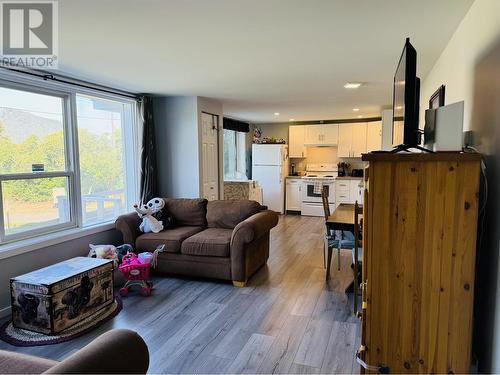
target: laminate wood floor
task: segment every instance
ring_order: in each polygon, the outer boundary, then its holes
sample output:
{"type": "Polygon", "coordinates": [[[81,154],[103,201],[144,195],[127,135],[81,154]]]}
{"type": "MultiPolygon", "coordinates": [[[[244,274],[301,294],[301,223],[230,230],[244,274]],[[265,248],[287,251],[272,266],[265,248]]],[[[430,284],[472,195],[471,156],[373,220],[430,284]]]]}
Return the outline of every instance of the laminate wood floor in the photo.
{"type": "Polygon", "coordinates": [[[333,260],[331,279],[327,284],[323,264],[324,219],[296,216],[281,216],[277,227],[272,230],[269,262],[253,277],[246,288],[235,288],[229,283],[168,277],[154,277],[155,289],[152,296],[146,298],[134,293],[125,298],[123,311],[111,321],[87,335],[63,344],[26,348],[13,347],[0,341],[0,349],[12,350],[60,360],[73,353],[103,332],[113,328],[128,328],[136,331],[144,338],[150,350],[150,373],[344,373],[359,372],[354,359],[355,350],[359,342],[359,324],[352,312],[352,297],[348,297],[342,290],[352,281],[351,252],[346,250],[341,253],[341,271],[337,270],[336,251],[333,260]]]}

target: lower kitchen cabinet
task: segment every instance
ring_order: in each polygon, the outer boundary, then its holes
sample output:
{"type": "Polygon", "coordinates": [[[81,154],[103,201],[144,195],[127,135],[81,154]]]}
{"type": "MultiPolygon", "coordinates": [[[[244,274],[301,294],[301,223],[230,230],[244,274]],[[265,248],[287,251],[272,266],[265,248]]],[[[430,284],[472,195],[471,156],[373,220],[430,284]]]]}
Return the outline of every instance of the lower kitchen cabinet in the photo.
{"type": "Polygon", "coordinates": [[[363,185],[361,177],[360,179],[337,179],[335,183],[335,203],[338,205],[343,203],[348,204],[354,204],[357,200],[358,204],[363,204],[363,185]]]}
{"type": "Polygon", "coordinates": [[[301,193],[302,183],[301,179],[287,179],[286,184],[286,211],[301,211],[301,193]]]}

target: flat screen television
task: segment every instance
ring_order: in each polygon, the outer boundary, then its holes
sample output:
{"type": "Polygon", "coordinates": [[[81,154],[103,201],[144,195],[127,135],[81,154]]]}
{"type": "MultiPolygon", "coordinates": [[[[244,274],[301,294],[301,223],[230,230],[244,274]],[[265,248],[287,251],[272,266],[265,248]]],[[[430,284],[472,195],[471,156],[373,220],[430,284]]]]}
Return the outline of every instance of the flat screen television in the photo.
{"type": "Polygon", "coordinates": [[[394,76],[393,89],[393,130],[392,143],[394,147],[405,149],[411,148],[419,145],[420,141],[419,129],[418,125],[419,119],[419,109],[420,81],[416,74],[417,54],[415,49],[411,44],[409,38],[407,38],[394,76]]]}

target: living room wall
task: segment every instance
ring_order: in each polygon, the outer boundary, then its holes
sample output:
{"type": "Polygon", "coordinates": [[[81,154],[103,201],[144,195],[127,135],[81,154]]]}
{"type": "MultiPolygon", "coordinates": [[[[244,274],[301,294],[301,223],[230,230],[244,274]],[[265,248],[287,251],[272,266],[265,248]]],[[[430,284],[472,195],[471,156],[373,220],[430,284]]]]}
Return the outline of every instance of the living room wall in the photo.
{"type": "Polygon", "coordinates": [[[17,255],[0,259],[0,318],[10,314],[10,278],[68,259],[78,256],[85,256],[88,254],[89,244],[112,244],[117,245],[122,243],[122,237],[120,233],[113,229],[82,237],[54,245],[40,248],[32,251],[17,255]]]}
{"type": "Polygon", "coordinates": [[[445,48],[431,70],[422,81],[420,103],[420,120],[422,128],[425,120],[425,111],[428,107],[428,102],[431,96],[442,84],[446,84],[445,104],[449,104],[464,100],[464,130],[470,129],[470,124],[473,102],[474,73],[477,61],[481,56],[495,40],[500,32],[499,16],[500,12],[500,0],[476,0],[473,4],[464,18],[459,25],[445,48]]]}
{"type": "Polygon", "coordinates": [[[464,130],[472,130],[475,138],[474,145],[484,156],[489,191],[484,219],[479,222],[478,238],[480,245],[476,255],[478,259],[475,295],[473,359],[477,359],[480,372],[500,372],[500,284],[499,239],[500,213],[498,197],[500,192],[498,173],[500,166],[500,152],[498,144],[500,139],[500,42],[500,0],[476,0],[460,24],[428,75],[422,80],[421,99],[421,120],[425,119],[423,115],[430,97],[441,84],[446,84],[445,105],[464,100],[464,130]]]}

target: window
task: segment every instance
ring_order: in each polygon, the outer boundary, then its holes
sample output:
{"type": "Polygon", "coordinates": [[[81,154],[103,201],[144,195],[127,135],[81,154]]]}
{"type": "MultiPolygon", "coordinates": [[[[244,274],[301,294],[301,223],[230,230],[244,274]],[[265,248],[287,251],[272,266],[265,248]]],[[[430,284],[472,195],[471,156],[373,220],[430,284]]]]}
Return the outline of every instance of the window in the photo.
{"type": "Polygon", "coordinates": [[[247,180],[246,164],[246,133],[225,129],[224,130],[224,180],[247,180]]]}
{"type": "Polygon", "coordinates": [[[137,181],[135,162],[136,149],[135,120],[135,101],[112,96],[101,97],[96,94],[49,87],[41,89],[33,86],[4,81],[0,81],[0,244],[16,240],[70,228],[82,227],[111,221],[127,210],[137,197],[137,181]]]}
{"type": "Polygon", "coordinates": [[[132,122],[133,109],[131,104],[83,95],[77,95],[77,115],[79,150],[81,194],[82,204],[82,219],[84,225],[112,220],[126,209],[126,169],[125,160],[124,129],[131,126],[132,122]]]}

